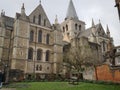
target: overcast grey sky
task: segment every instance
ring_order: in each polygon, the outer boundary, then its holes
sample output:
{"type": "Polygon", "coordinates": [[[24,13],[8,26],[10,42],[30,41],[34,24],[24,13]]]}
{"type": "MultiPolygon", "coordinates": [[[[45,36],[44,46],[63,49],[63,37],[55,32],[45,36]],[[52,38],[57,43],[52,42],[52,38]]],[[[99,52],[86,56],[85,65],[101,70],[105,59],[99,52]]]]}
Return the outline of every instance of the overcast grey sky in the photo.
{"type": "MultiPolygon", "coordinates": [[[[113,37],[115,45],[120,45],[120,23],[119,21],[117,9],[114,7],[115,3],[114,0],[73,0],[74,5],[76,9],[77,14],[80,20],[84,21],[86,24],[86,28],[90,27],[91,25],[91,21],[93,17],[94,20],[96,25],[99,21],[99,19],[100,19],[104,29],[106,30],[106,24],[108,24],[111,34],[112,38],[113,37]]],[[[55,17],[57,14],[59,21],[60,24],[64,19],[66,15],[67,10],[69,2],[69,0],[41,0],[42,4],[43,7],[51,23],[55,23],[54,22],[55,17]]],[[[0,10],[4,9],[4,10],[8,16],[15,17],[15,13],[18,12],[20,12],[22,4],[23,3],[25,4],[26,12],[27,16],[28,15],[39,5],[39,0],[0,0],[0,10]]]]}

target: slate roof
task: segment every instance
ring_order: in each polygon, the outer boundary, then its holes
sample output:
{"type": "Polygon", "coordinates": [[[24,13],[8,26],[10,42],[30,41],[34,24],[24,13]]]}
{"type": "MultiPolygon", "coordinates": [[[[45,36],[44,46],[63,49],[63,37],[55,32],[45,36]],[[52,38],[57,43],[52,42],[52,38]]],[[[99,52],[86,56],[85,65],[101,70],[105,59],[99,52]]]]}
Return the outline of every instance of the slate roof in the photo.
{"type": "Polygon", "coordinates": [[[78,17],[74,6],[72,0],[70,0],[70,1],[67,12],[66,18],[69,19],[73,18],[74,19],[78,20],[78,17]]]}
{"type": "Polygon", "coordinates": [[[9,27],[13,28],[14,20],[14,18],[7,16],[3,16],[4,20],[5,27],[9,27]]]}
{"type": "MultiPolygon", "coordinates": [[[[96,31],[96,36],[101,36],[106,38],[107,36],[100,22],[99,24],[97,24],[95,25],[96,31]]],[[[88,38],[92,33],[92,27],[91,27],[87,29],[86,30],[81,32],[79,36],[79,37],[83,37],[83,36],[88,38]]]]}

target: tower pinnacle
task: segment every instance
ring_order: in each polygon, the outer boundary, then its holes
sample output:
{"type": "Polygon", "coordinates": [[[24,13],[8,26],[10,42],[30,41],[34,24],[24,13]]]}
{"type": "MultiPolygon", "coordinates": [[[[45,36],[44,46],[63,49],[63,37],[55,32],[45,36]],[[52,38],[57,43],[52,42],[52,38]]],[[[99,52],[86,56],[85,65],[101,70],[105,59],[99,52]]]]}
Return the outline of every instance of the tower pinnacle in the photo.
{"type": "Polygon", "coordinates": [[[94,27],[95,26],[93,18],[92,19],[92,27],[94,27]]]}
{"type": "Polygon", "coordinates": [[[40,5],[41,4],[41,0],[39,0],[40,5]]]}
{"type": "Polygon", "coordinates": [[[55,23],[56,24],[58,24],[58,19],[56,14],[55,23]]]}
{"type": "Polygon", "coordinates": [[[107,28],[106,33],[109,38],[110,36],[110,31],[108,26],[107,24],[107,28]]]}
{"type": "Polygon", "coordinates": [[[26,16],[25,11],[24,2],[21,9],[21,16],[25,17],[26,16]]]}
{"type": "Polygon", "coordinates": [[[72,0],[70,0],[67,12],[66,19],[77,19],[78,21],[78,18],[74,5],[72,0]]]}
{"type": "Polygon", "coordinates": [[[24,3],[23,2],[22,9],[26,9],[24,7],[24,3]]]}

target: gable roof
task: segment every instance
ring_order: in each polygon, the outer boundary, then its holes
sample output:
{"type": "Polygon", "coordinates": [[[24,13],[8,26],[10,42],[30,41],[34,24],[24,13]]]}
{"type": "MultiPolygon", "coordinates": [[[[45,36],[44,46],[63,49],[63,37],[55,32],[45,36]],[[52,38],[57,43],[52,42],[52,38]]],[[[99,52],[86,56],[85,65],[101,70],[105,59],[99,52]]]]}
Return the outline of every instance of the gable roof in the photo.
{"type": "MultiPolygon", "coordinates": [[[[101,23],[95,25],[96,32],[96,36],[98,36],[107,37],[107,36],[101,24],[101,23]]],[[[94,27],[91,27],[89,28],[84,31],[82,31],[79,37],[85,36],[83,37],[89,37],[92,33],[92,28],[94,27]]]]}
{"type": "Polygon", "coordinates": [[[46,19],[48,26],[49,27],[51,27],[51,24],[43,8],[41,4],[39,4],[31,13],[29,16],[30,22],[32,22],[33,16],[37,16],[37,18],[40,14],[41,16],[42,21],[43,20],[46,19]]]}
{"type": "Polygon", "coordinates": [[[9,27],[13,28],[14,20],[14,18],[7,16],[3,15],[5,16],[1,16],[5,19],[4,20],[5,27],[9,27]]]}

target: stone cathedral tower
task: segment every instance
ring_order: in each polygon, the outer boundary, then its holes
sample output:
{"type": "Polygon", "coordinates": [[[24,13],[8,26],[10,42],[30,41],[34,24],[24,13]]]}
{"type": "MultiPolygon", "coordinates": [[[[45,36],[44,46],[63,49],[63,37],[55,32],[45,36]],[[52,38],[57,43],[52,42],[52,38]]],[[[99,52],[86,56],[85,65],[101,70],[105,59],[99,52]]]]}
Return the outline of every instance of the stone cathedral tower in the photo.
{"type": "Polygon", "coordinates": [[[63,34],[63,41],[71,42],[69,41],[72,39],[83,31],[85,30],[85,22],[79,20],[74,6],[73,3],[73,2],[74,1],[70,0],[69,5],[68,7],[66,16],[64,21],[61,25],[61,27],[63,34]]]}
{"type": "Polygon", "coordinates": [[[26,16],[25,12],[24,3],[21,9],[21,13],[18,14],[17,12],[16,17],[14,24],[13,37],[12,35],[13,39],[13,48],[12,59],[11,68],[14,69],[18,69],[22,68],[20,69],[24,71],[26,70],[26,62],[28,54],[29,42],[29,35],[30,23],[27,21],[29,21],[27,16],[26,16]]]}

